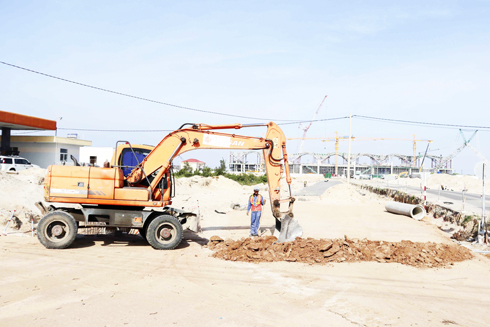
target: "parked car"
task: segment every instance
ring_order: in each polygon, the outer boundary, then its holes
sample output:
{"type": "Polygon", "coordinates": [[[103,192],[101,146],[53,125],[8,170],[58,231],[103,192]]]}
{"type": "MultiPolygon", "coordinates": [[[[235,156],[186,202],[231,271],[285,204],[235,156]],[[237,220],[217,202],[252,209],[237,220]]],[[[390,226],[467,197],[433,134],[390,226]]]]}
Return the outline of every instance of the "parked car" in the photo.
{"type": "Polygon", "coordinates": [[[24,170],[30,168],[39,168],[39,166],[31,164],[27,159],[17,156],[0,156],[0,170],[5,171],[9,171],[14,172],[24,170]]]}

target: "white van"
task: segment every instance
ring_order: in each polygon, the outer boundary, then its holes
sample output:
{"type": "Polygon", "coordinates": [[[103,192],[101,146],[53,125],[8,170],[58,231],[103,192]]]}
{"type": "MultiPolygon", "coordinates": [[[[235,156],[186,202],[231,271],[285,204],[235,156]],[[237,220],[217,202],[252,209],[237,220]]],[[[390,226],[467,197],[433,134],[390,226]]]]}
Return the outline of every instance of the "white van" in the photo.
{"type": "Polygon", "coordinates": [[[5,171],[9,171],[14,172],[24,170],[30,168],[39,168],[39,166],[31,164],[27,159],[16,156],[0,156],[0,170],[5,171]]]}

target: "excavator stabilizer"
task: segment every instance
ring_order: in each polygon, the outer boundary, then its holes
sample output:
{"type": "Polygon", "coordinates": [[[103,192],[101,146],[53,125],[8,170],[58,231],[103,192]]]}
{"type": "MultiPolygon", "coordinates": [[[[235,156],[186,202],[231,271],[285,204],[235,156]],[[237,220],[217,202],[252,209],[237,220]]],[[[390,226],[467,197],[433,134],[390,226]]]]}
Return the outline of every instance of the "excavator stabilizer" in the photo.
{"type": "Polygon", "coordinates": [[[298,220],[293,218],[290,214],[285,214],[280,221],[276,219],[276,229],[274,234],[278,238],[277,243],[287,242],[290,241],[294,241],[297,237],[301,237],[303,234],[303,228],[299,225],[298,220]]]}

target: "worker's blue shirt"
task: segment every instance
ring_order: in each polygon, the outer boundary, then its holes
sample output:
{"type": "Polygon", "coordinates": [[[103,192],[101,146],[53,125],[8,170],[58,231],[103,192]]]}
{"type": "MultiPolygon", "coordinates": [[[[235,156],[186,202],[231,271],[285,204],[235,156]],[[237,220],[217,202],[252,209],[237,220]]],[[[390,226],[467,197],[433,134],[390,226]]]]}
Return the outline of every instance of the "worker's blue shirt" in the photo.
{"type": "MultiPolygon", "coordinates": [[[[250,200],[250,197],[249,197],[247,209],[247,212],[249,212],[252,206],[252,204],[250,200]]],[[[264,205],[264,198],[261,194],[261,203],[259,204],[264,205]]],[[[257,195],[254,194],[253,197],[253,201],[255,204],[257,196],[257,195]]]]}

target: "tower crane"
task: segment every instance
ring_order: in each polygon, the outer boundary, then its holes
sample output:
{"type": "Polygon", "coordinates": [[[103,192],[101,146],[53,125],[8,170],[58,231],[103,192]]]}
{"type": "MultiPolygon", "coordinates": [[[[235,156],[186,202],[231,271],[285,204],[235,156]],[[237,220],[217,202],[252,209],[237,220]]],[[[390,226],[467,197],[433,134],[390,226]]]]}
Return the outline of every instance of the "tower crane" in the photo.
{"type": "Polygon", "coordinates": [[[313,122],[317,116],[323,104],[327,97],[327,95],[326,94],[322,101],[315,113],[312,120],[311,120],[307,126],[303,126],[300,122],[299,128],[303,129],[304,133],[303,134],[302,140],[300,144],[299,151],[299,153],[302,153],[303,145],[304,145],[304,141],[306,137],[307,133],[313,122]]]}
{"type": "Polygon", "coordinates": [[[474,147],[469,144],[478,131],[476,129],[469,139],[466,139],[461,129],[459,130],[462,136],[464,143],[454,151],[454,152],[447,156],[441,159],[439,163],[436,167],[436,171],[440,169],[451,160],[458,154],[466,147],[468,146],[474,151],[478,154],[477,155],[485,161],[487,161],[488,160],[482,156],[474,147]]]}

